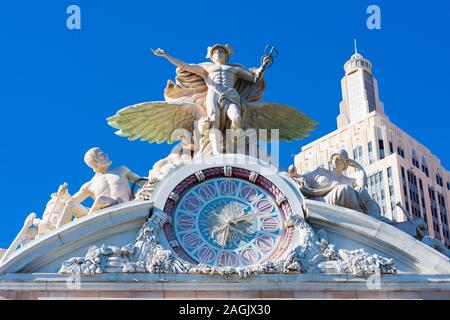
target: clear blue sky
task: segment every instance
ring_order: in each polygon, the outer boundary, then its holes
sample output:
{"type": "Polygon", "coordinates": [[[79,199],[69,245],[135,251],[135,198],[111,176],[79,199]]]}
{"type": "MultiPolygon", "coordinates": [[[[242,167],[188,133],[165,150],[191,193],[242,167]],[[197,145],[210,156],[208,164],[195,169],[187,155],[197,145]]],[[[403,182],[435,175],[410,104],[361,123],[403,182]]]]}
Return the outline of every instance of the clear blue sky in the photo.
{"type": "Polygon", "coordinates": [[[125,164],[141,175],[146,175],[154,162],[167,154],[171,146],[132,142],[114,135],[114,130],[106,124],[106,118],[122,107],[144,101],[161,100],[166,81],[174,77],[174,67],[167,62],[151,55],[149,48],[160,47],[189,62],[203,62],[207,45],[229,41],[237,52],[232,61],[258,67],[260,57],[266,44],[275,44],[281,53],[276,63],[266,74],[268,87],[265,100],[287,103],[297,107],[321,123],[319,127],[307,140],[281,144],[282,164],[285,168],[292,160],[291,155],[298,153],[302,145],[335,129],[341,96],[340,80],[343,75],[343,65],[353,52],[353,38],[358,38],[360,52],[372,61],[386,112],[393,122],[425,145],[442,160],[445,167],[450,168],[449,136],[450,48],[449,37],[450,5],[448,1],[349,1],[226,1],[222,9],[216,1],[148,1],[61,0],[57,1],[0,1],[0,60],[1,152],[0,163],[3,173],[0,216],[0,247],[7,247],[19,230],[25,217],[33,210],[41,215],[49,196],[62,182],[67,181],[72,194],[93,175],[83,161],[83,155],[90,147],[99,146],[109,153],[115,164],[125,164]],[[66,8],[71,4],[80,5],[82,15],[82,30],[70,32],[66,27],[66,8]],[[369,30],[366,26],[366,9],[371,3],[381,6],[382,21],[381,30],[369,30]]]}

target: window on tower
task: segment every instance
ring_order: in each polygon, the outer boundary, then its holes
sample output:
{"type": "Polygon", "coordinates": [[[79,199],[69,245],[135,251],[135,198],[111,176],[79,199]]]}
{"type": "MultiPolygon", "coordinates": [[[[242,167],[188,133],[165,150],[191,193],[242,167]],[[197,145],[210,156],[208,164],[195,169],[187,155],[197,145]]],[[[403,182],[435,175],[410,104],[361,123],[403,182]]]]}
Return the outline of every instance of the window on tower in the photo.
{"type": "MultiPolygon", "coordinates": [[[[365,166],[363,156],[363,150],[362,146],[357,146],[357,147],[353,149],[353,159],[362,166],[364,167],[365,166]]],[[[355,170],[357,171],[361,170],[359,168],[355,170]]]]}
{"type": "Polygon", "coordinates": [[[423,157],[422,155],[422,167],[421,165],[422,170],[427,176],[428,178],[429,176],[428,162],[427,160],[424,155],[423,157]]]}
{"type": "Polygon", "coordinates": [[[415,167],[419,168],[420,166],[419,161],[417,155],[417,153],[415,149],[413,149],[412,152],[412,162],[415,167]]]}
{"type": "Polygon", "coordinates": [[[368,150],[369,160],[369,164],[370,164],[374,163],[373,150],[372,141],[369,141],[368,144],[368,150]]]}
{"type": "Polygon", "coordinates": [[[379,152],[380,160],[384,158],[385,156],[384,143],[385,142],[381,139],[378,140],[379,152]]]}
{"type": "Polygon", "coordinates": [[[436,174],[436,180],[437,184],[441,186],[442,188],[443,184],[443,180],[442,177],[438,174],[436,174]]]}
{"type": "Polygon", "coordinates": [[[364,71],[364,76],[363,74],[364,80],[364,85],[367,98],[369,113],[375,111],[376,109],[375,89],[374,88],[373,76],[371,75],[366,71],[364,71]]]}

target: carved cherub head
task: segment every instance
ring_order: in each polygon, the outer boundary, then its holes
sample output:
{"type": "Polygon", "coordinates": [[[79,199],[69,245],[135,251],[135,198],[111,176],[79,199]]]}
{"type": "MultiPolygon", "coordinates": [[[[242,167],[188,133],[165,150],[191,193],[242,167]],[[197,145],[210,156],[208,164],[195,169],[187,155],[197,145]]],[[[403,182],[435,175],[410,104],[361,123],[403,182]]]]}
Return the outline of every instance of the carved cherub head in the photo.
{"type": "Polygon", "coordinates": [[[230,57],[230,56],[234,54],[233,50],[229,44],[221,45],[223,44],[215,44],[215,45],[208,47],[208,49],[206,57],[207,58],[211,59],[212,62],[222,64],[226,64],[230,57]]]}
{"type": "Polygon", "coordinates": [[[84,158],[85,163],[96,172],[107,172],[112,163],[107,154],[103,152],[100,148],[96,147],[94,147],[87,151],[84,158]]]}

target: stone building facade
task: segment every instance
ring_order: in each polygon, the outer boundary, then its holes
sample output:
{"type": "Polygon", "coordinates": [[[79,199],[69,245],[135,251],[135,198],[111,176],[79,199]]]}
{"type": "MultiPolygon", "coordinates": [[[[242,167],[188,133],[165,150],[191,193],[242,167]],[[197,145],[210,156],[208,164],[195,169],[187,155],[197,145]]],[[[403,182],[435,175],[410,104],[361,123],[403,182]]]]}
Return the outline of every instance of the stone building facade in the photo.
{"type": "MultiPolygon", "coordinates": [[[[345,74],[341,81],[343,99],[340,104],[340,113],[337,118],[338,129],[302,147],[301,153],[296,156],[295,161],[298,172],[303,173],[311,171],[320,166],[328,166],[329,155],[338,150],[344,148],[350,156],[363,166],[368,176],[368,185],[371,196],[377,201],[381,208],[383,216],[398,222],[402,222],[411,219],[421,218],[427,223],[430,236],[440,239],[446,246],[450,248],[449,210],[450,198],[450,172],[446,171],[437,157],[422,144],[392,123],[384,112],[384,106],[379,97],[378,84],[372,73],[372,63],[357,52],[344,65],[345,74]]],[[[355,174],[355,169],[349,169],[347,175],[355,174]]]]}

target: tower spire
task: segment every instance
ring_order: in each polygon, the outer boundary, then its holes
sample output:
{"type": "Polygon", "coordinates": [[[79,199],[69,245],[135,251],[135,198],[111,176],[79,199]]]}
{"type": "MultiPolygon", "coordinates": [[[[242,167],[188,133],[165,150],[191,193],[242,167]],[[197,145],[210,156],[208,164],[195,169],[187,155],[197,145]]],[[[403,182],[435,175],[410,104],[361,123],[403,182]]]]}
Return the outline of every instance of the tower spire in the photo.
{"type": "Polygon", "coordinates": [[[357,45],[357,40],[358,39],[354,38],[354,46],[355,54],[358,54],[357,45]]]}

